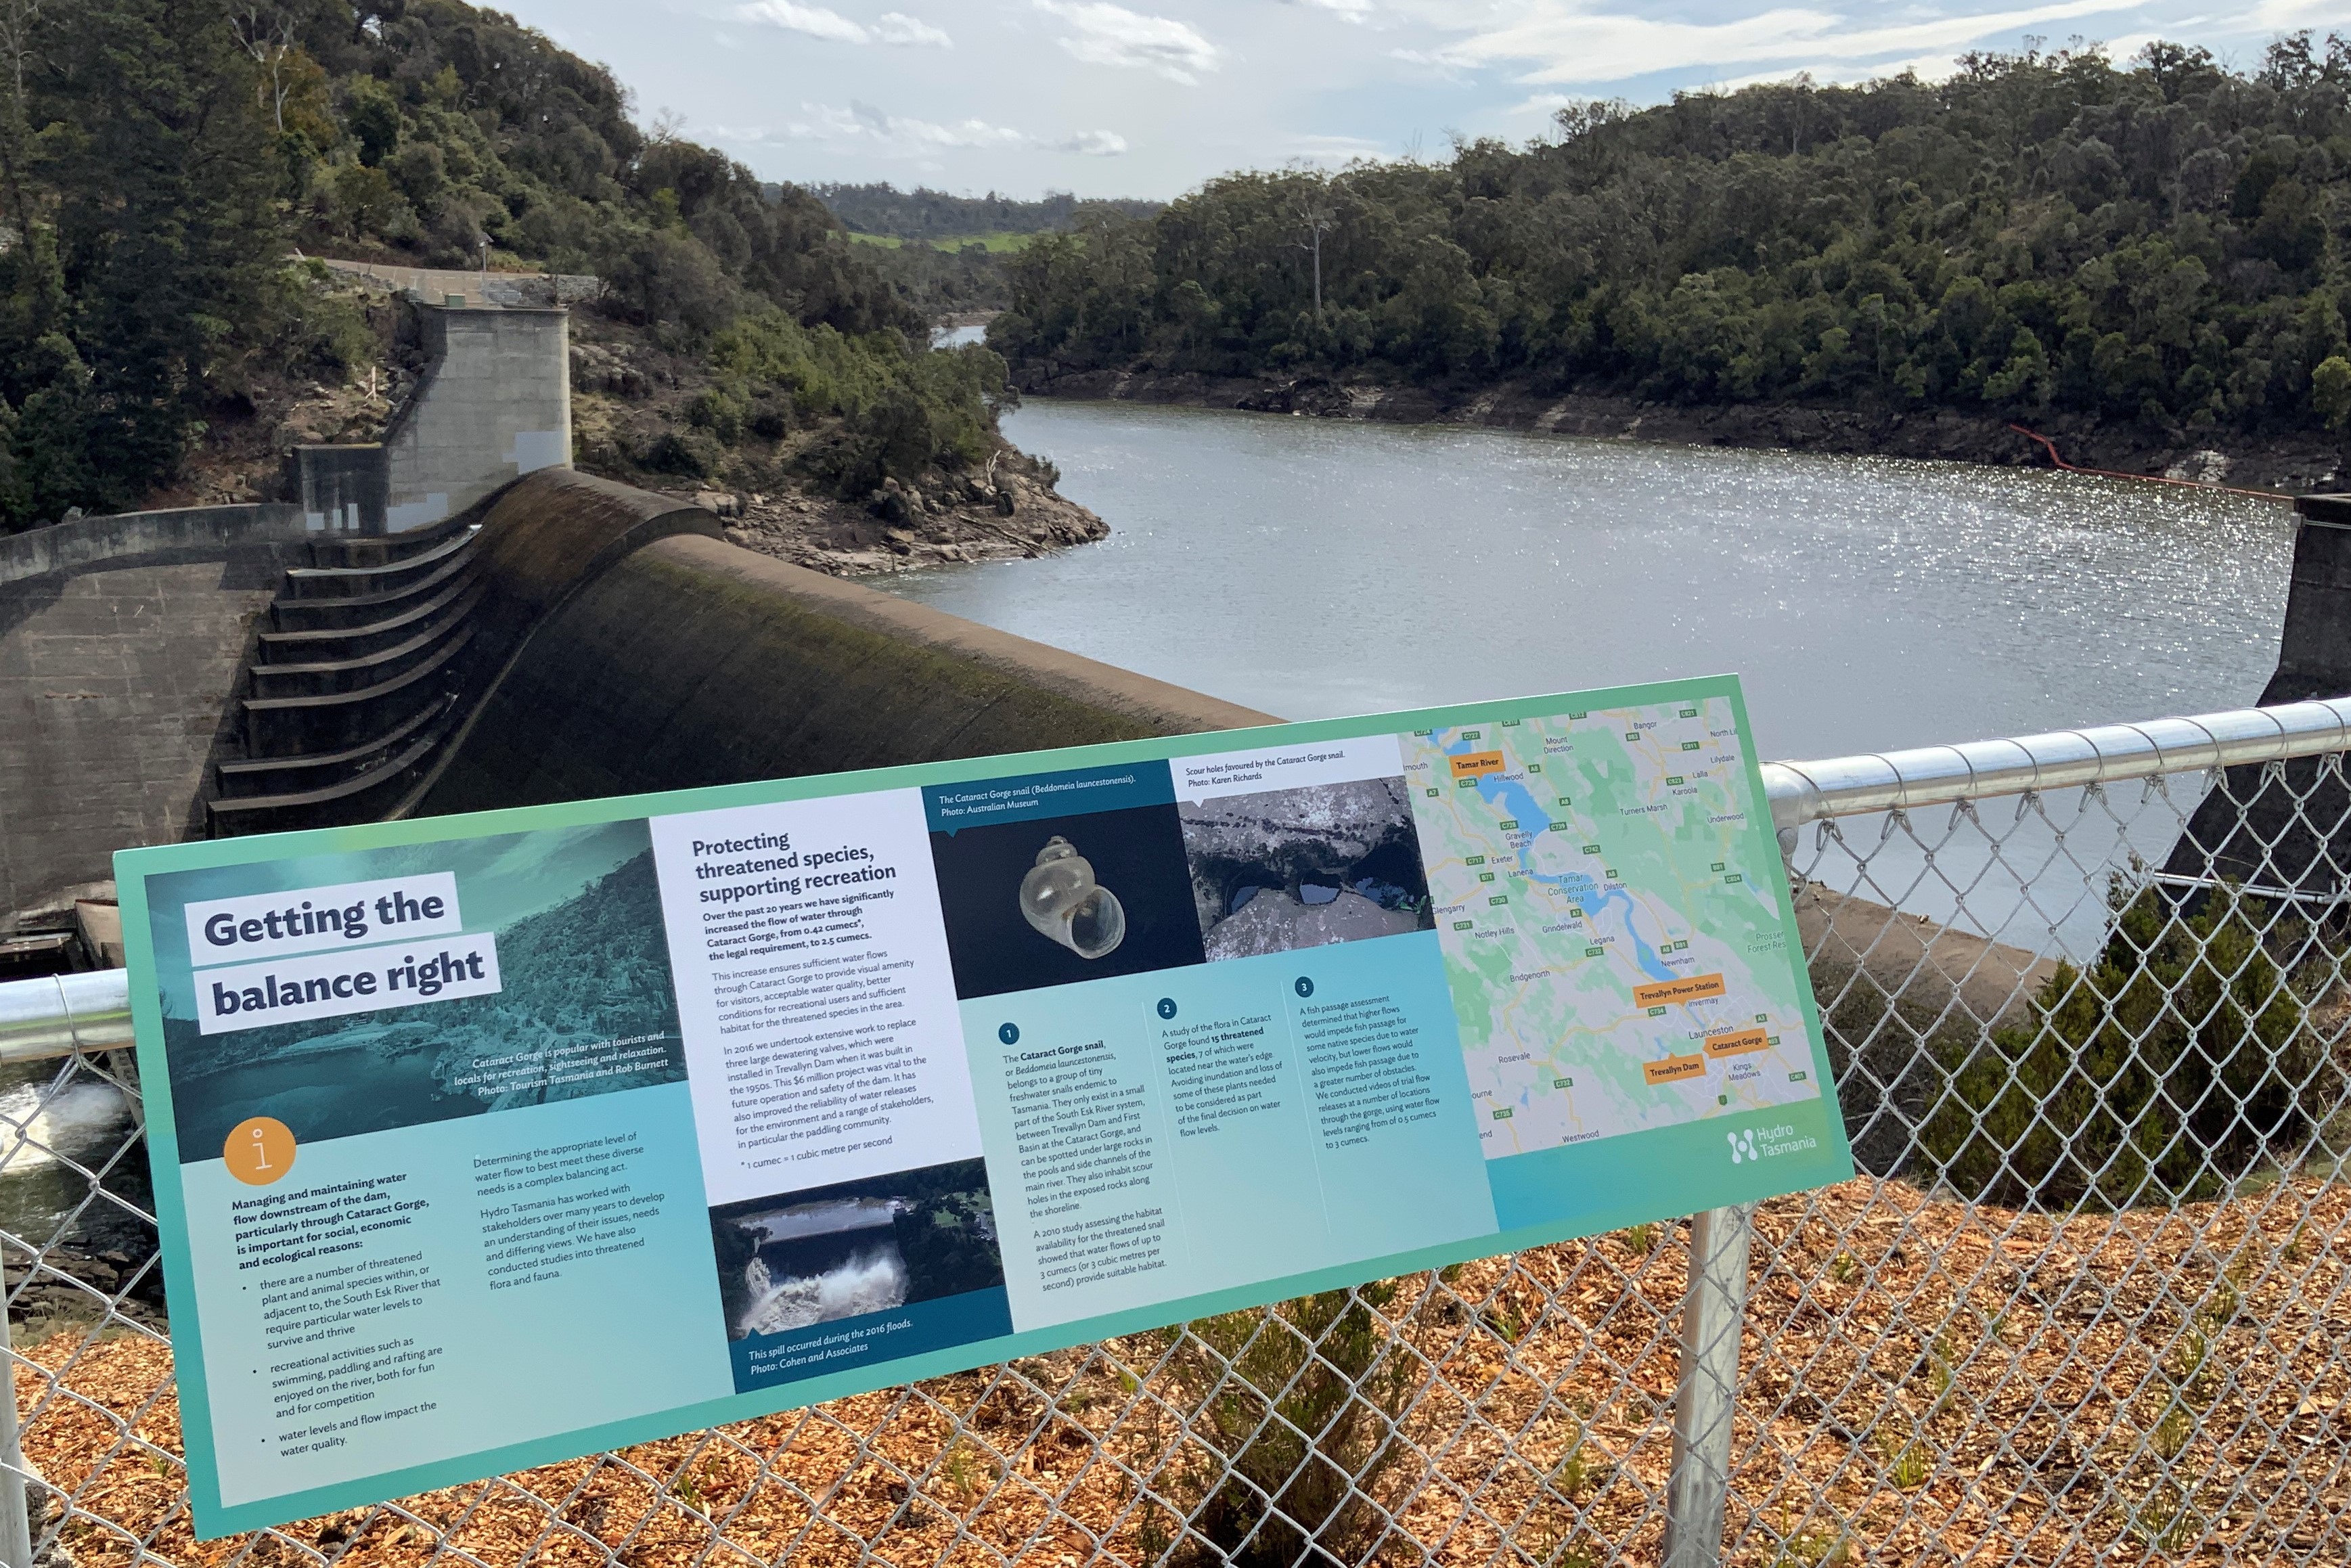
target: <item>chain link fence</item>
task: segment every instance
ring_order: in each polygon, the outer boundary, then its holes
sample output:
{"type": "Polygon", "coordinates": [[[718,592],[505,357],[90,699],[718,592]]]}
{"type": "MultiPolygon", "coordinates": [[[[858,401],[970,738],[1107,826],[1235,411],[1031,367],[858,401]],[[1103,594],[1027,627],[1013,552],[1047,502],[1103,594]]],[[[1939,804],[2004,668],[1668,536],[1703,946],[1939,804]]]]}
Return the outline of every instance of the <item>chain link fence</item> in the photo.
{"type": "Polygon", "coordinates": [[[134,1081],[126,1057],[57,1041],[0,1079],[0,1197],[17,1429],[0,1428],[0,1469],[23,1473],[29,1502],[16,1545],[0,1486],[0,1552],[49,1563],[616,1564],[1422,1563],[1595,1568],[1616,1563],[2342,1562],[2351,1552],[2351,1196],[2340,1169],[2351,1127],[2341,884],[2331,849],[2351,827],[2346,703],[1767,770],[1860,1177],[1829,1189],[1207,1320],[206,1544],[192,1540],[134,1081]],[[1694,1251],[1715,1290],[1690,1291],[1694,1251]]]}

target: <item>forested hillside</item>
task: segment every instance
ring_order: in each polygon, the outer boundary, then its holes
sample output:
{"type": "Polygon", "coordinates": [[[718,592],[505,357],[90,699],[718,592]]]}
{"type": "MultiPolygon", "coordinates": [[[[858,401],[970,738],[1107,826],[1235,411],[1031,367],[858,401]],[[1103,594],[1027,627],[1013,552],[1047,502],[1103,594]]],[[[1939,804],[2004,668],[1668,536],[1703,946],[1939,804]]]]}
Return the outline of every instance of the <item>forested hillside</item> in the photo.
{"type": "Polygon", "coordinates": [[[663,470],[702,480],[791,474],[831,494],[862,500],[880,482],[978,462],[998,450],[992,404],[1003,370],[987,350],[924,354],[925,316],[849,242],[822,202],[796,186],[769,187],[716,152],[635,126],[613,76],[496,13],[437,0],[79,0],[0,11],[0,44],[15,65],[0,87],[0,529],[168,500],[228,498],[191,486],[206,464],[250,470],[290,441],[282,420],[294,401],[350,385],[373,397],[390,314],[291,259],[297,251],[439,267],[543,268],[602,275],[609,294],[575,335],[598,344],[606,379],[641,400],[657,387],[675,395],[628,411],[583,410],[605,468],[663,470]]]}
{"type": "Polygon", "coordinates": [[[980,197],[960,196],[922,186],[903,193],[889,183],[835,183],[815,184],[813,191],[851,232],[908,239],[937,241],[992,233],[1035,233],[1071,227],[1081,207],[1099,207],[1125,217],[1150,217],[1164,208],[1165,203],[1131,199],[1085,203],[1068,192],[1050,192],[1039,200],[1025,201],[990,192],[980,197]]]}
{"type": "Polygon", "coordinates": [[[961,196],[920,186],[905,193],[881,183],[818,184],[811,188],[851,234],[889,242],[887,248],[869,254],[872,265],[898,293],[933,319],[975,316],[1004,309],[1012,298],[1001,255],[979,241],[1080,227],[1095,213],[1113,218],[1148,218],[1164,208],[1165,203],[1143,200],[1081,201],[1069,193],[1049,193],[1039,200],[1023,201],[992,192],[981,197],[961,196]]]}
{"type": "Polygon", "coordinates": [[[1771,84],[1636,110],[1616,102],[1572,105],[1536,145],[1467,142],[1445,162],[1362,164],[1339,174],[1250,172],[1213,182],[1145,222],[1093,214],[1081,234],[1042,236],[1009,261],[1015,301],[989,335],[1030,385],[1101,369],[1403,381],[1458,388],[1502,384],[1701,406],[1813,401],[1877,410],[1952,410],[2011,420],[2064,413],[2193,444],[2228,434],[2345,432],[2351,420],[2346,315],[2351,305],[2351,40],[2279,40],[2255,70],[2234,72],[2200,49],[2158,43],[2124,66],[2093,50],[1970,57],[1948,82],[1901,78],[1850,88],[1771,84]],[[1315,306],[1314,242],[1320,230],[1321,308],[1315,306]]]}

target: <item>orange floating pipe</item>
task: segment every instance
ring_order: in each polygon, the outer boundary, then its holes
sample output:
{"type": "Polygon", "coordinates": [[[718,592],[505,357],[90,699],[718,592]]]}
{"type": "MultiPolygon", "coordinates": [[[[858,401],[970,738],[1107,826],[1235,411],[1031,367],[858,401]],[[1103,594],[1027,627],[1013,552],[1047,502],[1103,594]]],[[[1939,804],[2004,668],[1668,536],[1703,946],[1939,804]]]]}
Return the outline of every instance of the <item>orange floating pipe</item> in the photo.
{"type": "Polygon", "coordinates": [[[2294,497],[2278,492],[2207,484],[2198,481],[2095,468],[2080,467],[2063,459],[2052,439],[2011,421],[2007,427],[2041,444],[2047,452],[2054,466],[2067,472],[2195,488],[2203,491],[2233,494],[2291,503],[2294,497]]]}

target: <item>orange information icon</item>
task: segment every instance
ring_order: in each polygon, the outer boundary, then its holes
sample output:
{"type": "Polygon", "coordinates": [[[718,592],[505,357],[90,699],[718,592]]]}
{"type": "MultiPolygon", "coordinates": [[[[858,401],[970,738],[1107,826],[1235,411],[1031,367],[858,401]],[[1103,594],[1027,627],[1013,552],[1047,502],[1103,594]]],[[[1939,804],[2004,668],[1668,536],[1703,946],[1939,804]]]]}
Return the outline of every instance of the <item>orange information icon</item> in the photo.
{"type": "Polygon", "coordinates": [[[228,1172],[242,1183],[254,1186],[267,1186],[290,1172],[298,1154],[295,1135],[283,1123],[266,1116],[256,1116],[240,1123],[228,1135],[222,1151],[228,1172]]]}

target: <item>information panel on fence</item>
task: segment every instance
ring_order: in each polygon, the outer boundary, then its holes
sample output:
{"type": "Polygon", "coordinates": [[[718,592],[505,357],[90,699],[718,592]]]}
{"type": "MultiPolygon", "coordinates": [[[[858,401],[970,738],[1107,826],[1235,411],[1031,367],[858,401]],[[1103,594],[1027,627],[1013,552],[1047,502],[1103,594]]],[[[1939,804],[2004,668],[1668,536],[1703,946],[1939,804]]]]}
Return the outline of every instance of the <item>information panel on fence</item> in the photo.
{"type": "Polygon", "coordinates": [[[1844,1179],[1853,1173],[1737,681],[1721,677],[1589,694],[125,852],[118,858],[196,1526],[206,1538],[1200,1315],[1844,1179]]]}

